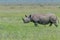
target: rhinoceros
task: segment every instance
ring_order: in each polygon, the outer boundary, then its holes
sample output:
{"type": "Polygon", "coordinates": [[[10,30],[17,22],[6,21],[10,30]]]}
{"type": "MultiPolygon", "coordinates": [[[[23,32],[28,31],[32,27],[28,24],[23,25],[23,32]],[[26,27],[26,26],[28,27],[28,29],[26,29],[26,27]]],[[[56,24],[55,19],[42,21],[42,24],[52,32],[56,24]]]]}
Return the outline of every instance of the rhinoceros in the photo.
{"type": "Polygon", "coordinates": [[[24,19],[23,17],[22,19],[24,23],[26,23],[33,22],[36,27],[38,23],[39,24],[45,25],[49,24],[49,26],[52,26],[53,23],[57,28],[58,24],[57,23],[58,19],[56,15],[52,13],[48,13],[46,14],[31,14],[27,16],[26,14],[24,19]]]}

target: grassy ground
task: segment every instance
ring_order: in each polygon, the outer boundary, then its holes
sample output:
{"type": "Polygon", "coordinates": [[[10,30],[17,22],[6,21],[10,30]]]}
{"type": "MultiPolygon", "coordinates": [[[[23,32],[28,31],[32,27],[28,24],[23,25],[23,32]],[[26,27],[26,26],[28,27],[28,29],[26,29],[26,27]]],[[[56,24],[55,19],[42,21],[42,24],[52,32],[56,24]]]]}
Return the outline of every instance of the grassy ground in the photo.
{"type": "Polygon", "coordinates": [[[33,23],[24,24],[22,20],[22,16],[23,18],[25,14],[29,15],[28,14],[39,12],[37,13],[46,13],[51,12],[55,13],[60,19],[60,15],[59,12],[60,14],[60,9],[57,7],[52,7],[54,6],[50,7],[46,7],[48,6],[43,7],[37,6],[0,6],[0,40],[60,40],[60,29],[60,24],[58,24],[59,26],[57,27],[56,28],[53,24],[50,28],[49,25],[44,26],[46,25],[38,25],[38,27],[35,27],[33,23]]]}

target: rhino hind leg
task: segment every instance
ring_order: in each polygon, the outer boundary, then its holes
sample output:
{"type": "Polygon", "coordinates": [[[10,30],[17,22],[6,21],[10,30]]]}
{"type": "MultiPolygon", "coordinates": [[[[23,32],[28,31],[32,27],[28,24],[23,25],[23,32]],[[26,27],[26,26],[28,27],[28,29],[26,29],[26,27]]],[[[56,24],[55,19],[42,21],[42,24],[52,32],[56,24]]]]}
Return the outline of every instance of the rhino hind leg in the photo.
{"type": "Polygon", "coordinates": [[[49,26],[52,26],[53,23],[51,22],[49,26]]]}
{"type": "Polygon", "coordinates": [[[56,21],[51,22],[57,27],[58,27],[58,25],[56,21]]]}
{"type": "Polygon", "coordinates": [[[54,25],[57,27],[58,27],[57,23],[55,21],[54,25]]]}

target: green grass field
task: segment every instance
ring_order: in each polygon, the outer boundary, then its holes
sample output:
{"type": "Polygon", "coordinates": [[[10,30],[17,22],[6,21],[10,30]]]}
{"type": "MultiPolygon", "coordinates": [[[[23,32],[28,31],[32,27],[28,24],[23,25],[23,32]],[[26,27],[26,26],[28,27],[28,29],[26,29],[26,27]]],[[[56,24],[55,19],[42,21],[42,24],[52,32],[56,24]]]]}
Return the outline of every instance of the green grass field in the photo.
{"type": "Polygon", "coordinates": [[[41,13],[46,13],[51,12],[55,13],[58,17],[59,19],[60,17],[60,8],[52,6],[53,7],[44,6],[46,7],[34,6],[0,6],[0,40],[60,40],[60,27],[60,23],[58,24],[59,26],[57,27],[56,28],[53,24],[50,28],[49,25],[44,26],[46,25],[40,25],[39,23],[38,27],[35,27],[33,23],[24,24],[22,20],[22,16],[23,18],[26,13],[27,15],[33,13],[38,13],[36,12],[41,13]]]}

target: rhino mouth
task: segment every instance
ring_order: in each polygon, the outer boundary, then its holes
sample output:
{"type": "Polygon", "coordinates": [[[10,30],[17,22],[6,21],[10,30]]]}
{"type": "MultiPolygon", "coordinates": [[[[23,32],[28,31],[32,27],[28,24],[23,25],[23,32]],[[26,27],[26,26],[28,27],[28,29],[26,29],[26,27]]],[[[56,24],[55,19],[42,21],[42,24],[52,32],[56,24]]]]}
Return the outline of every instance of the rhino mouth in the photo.
{"type": "Polygon", "coordinates": [[[27,22],[24,21],[24,23],[29,23],[29,21],[27,22]]]}
{"type": "Polygon", "coordinates": [[[29,23],[29,21],[24,21],[23,19],[23,23],[29,23]]]}

